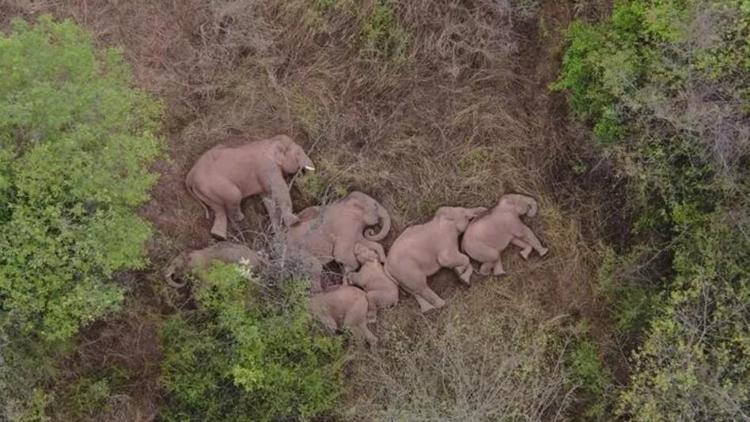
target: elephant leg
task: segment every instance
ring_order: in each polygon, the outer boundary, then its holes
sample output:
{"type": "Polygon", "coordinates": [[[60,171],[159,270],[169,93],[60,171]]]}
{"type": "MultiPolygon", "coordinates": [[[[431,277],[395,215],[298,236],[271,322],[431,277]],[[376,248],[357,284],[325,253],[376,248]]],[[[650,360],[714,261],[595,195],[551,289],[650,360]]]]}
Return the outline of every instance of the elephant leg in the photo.
{"type": "Polygon", "coordinates": [[[477,243],[471,245],[471,257],[476,260],[482,263],[478,272],[483,275],[489,275],[491,272],[494,264],[500,257],[500,253],[497,249],[481,243],[477,243]]]}
{"type": "MultiPolygon", "coordinates": [[[[432,289],[425,285],[425,287],[419,292],[414,296],[420,297],[426,301],[431,305],[429,309],[422,308],[423,313],[431,309],[440,308],[445,306],[445,301],[436,294],[432,289]]],[[[417,299],[421,307],[422,302],[417,299]]]]}
{"type": "Polygon", "coordinates": [[[531,229],[524,225],[522,231],[522,235],[521,237],[523,241],[527,243],[541,256],[547,255],[548,249],[543,247],[541,243],[531,229]]]}
{"type": "Polygon", "coordinates": [[[498,276],[505,275],[506,273],[504,269],[500,258],[494,264],[493,271],[493,275],[498,276]]]}
{"type": "Polygon", "coordinates": [[[338,329],[338,325],[335,320],[331,315],[318,315],[318,319],[321,323],[326,331],[327,332],[332,335],[335,334],[338,329]]]}
{"type": "Polygon", "coordinates": [[[479,270],[479,274],[484,275],[488,275],[492,273],[495,262],[486,262],[482,263],[479,270]]]}
{"type": "Polygon", "coordinates": [[[360,342],[363,340],[372,348],[376,346],[378,341],[377,337],[371,332],[367,326],[366,320],[355,326],[350,327],[352,333],[360,342]]]}
{"type": "Polygon", "coordinates": [[[435,308],[430,302],[418,295],[414,295],[414,296],[418,303],[420,307],[421,313],[425,313],[435,308]]]}
{"type": "Polygon", "coordinates": [[[470,284],[470,278],[473,270],[470,264],[470,259],[465,255],[457,251],[451,251],[449,252],[441,252],[438,256],[438,262],[442,267],[453,268],[456,273],[458,274],[460,279],[466,284],[470,284]]]}
{"type": "Polygon", "coordinates": [[[360,265],[354,254],[352,242],[347,242],[337,241],[334,245],[333,255],[335,260],[344,266],[344,274],[356,271],[360,265]]]}
{"type": "Polygon", "coordinates": [[[530,245],[521,239],[516,237],[511,240],[512,244],[518,247],[522,248],[520,254],[524,260],[528,259],[528,257],[532,251],[533,249],[530,245]]]}
{"type": "Polygon", "coordinates": [[[277,232],[280,225],[280,221],[281,219],[280,215],[280,211],[272,197],[268,195],[262,195],[262,201],[264,206],[269,216],[273,231],[277,232]]]}
{"type": "Polygon", "coordinates": [[[227,224],[228,224],[226,212],[223,206],[217,205],[212,205],[212,209],[214,213],[214,221],[210,233],[215,237],[220,240],[225,240],[227,237],[227,224]]]}
{"type": "Polygon", "coordinates": [[[376,296],[377,296],[377,292],[372,291],[367,293],[368,304],[367,317],[367,321],[370,323],[376,323],[376,317],[378,306],[376,296]]]}

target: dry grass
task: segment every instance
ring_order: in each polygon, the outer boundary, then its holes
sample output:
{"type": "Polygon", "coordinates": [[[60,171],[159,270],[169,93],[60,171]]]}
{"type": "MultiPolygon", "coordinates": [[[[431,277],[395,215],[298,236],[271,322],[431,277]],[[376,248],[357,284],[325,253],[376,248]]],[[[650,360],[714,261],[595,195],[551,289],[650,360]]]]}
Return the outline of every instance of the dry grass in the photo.
{"type": "Polygon", "coordinates": [[[366,420],[435,421],[558,420],[566,416],[573,390],[567,383],[563,366],[563,355],[567,340],[560,336],[559,325],[565,318],[541,320],[536,304],[514,294],[506,285],[495,283],[475,287],[480,292],[453,302],[450,307],[437,318],[426,318],[414,313],[395,312],[387,314],[379,323],[380,343],[376,351],[357,355],[351,375],[349,407],[342,412],[344,420],[362,419],[366,420]],[[476,308],[486,311],[482,318],[474,318],[476,308]]]}
{"type": "MultiPolygon", "coordinates": [[[[275,1],[217,0],[149,1],[87,0],[44,2],[16,0],[0,8],[0,13],[34,15],[44,10],[79,21],[101,44],[122,46],[139,84],[163,100],[167,109],[165,123],[171,158],[156,167],[163,175],[144,212],[159,230],[150,247],[155,270],[185,247],[200,248],[209,243],[209,223],[183,186],[184,176],[197,157],[228,135],[241,132],[260,137],[286,132],[308,149],[319,170],[316,176],[299,182],[293,192],[295,211],[355,189],[369,193],[390,209],[394,226],[386,244],[408,225],[426,220],[441,205],[492,206],[504,192],[522,192],[539,198],[541,214],[530,225],[552,252],[544,259],[533,258],[527,263],[509,256],[510,279],[499,281],[485,280],[468,290],[457,285],[450,275],[442,274],[434,281],[438,293],[450,300],[449,311],[422,320],[410,298],[389,313],[377,333],[386,339],[379,354],[357,359],[351,368],[355,389],[363,394],[366,404],[352,407],[372,416],[381,410],[425,411],[424,403],[436,390],[419,386],[453,376],[461,379],[438,390],[456,407],[452,417],[492,417],[491,409],[473,406],[487,396],[502,409],[510,409],[533,420],[565,408],[560,368],[537,342],[547,337],[539,322],[562,314],[598,316],[590,286],[596,254],[591,246],[605,212],[596,205],[583,206],[605,179],[592,172],[588,179],[571,171],[571,163],[588,160],[579,130],[565,122],[561,99],[549,96],[545,87],[556,75],[561,31],[573,14],[567,5],[550,2],[494,0],[403,1],[303,0],[275,1]],[[376,382],[397,381],[424,367],[426,372],[402,391],[419,397],[420,403],[397,402],[376,382]],[[461,373],[450,375],[430,366],[434,353],[448,361],[452,351],[467,358],[452,362],[461,373]],[[420,364],[403,369],[404,355],[386,347],[402,343],[420,364]],[[518,375],[521,362],[537,367],[528,384],[518,375]],[[544,31],[527,21],[538,11],[546,16],[544,31]],[[490,290],[494,300],[479,300],[490,290]],[[486,347],[487,357],[474,355],[486,347]]],[[[265,216],[257,200],[245,204],[251,227],[247,237],[264,232],[265,216]]],[[[442,415],[442,407],[425,420],[442,415]]]]}

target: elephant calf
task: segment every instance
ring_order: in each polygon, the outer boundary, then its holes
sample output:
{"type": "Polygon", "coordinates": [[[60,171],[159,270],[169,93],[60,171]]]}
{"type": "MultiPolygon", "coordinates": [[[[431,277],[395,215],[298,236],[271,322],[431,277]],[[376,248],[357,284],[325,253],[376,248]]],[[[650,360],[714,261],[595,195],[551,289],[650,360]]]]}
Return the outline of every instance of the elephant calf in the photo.
{"type": "Polygon", "coordinates": [[[478,273],[485,275],[492,273],[497,276],[505,274],[500,255],[502,251],[512,244],[522,248],[520,253],[523,259],[527,259],[533,249],[541,256],[547,255],[548,249],[543,246],[531,229],[521,221],[520,216],[525,215],[532,217],[536,215],[538,208],[536,200],[527,196],[515,194],[509,194],[501,197],[497,206],[492,209],[490,213],[472,222],[467,228],[462,240],[462,250],[475,260],[482,263],[478,273]]]}
{"type": "Polygon", "coordinates": [[[376,315],[377,309],[385,308],[393,306],[398,303],[399,295],[399,288],[395,281],[385,273],[377,252],[360,242],[354,246],[354,253],[361,265],[359,272],[347,274],[349,283],[357,286],[363,289],[366,293],[368,301],[368,311],[367,316],[368,322],[374,323],[376,320],[376,315]]]}
{"type": "Polygon", "coordinates": [[[182,279],[186,273],[208,267],[212,263],[216,261],[227,263],[238,263],[246,259],[252,267],[259,267],[267,264],[266,259],[259,253],[252,250],[246,246],[228,241],[221,241],[202,249],[182,252],[170,262],[164,271],[164,276],[167,283],[174,288],[180,288],[186,285],[186,281],[178,282],[175,281],[175,277],[182,279]]]}
{"type": "Polygon", "coordinates": [[[315,294],[310,298],[310,308],[312,313],[324,326],[329,333],[333,334],[340,329],[349,328],[357,339],[366,341],[371,347],[376,345],[378,339],[374,335],[367,327],[368,300],[365,292],[357,287],[349,286],[337,286],[324,292],[315,294]]]}
{"type": "Polygon", "coordinates": [[[470,221],[486,211],[483,207],[469,209],[456,207],[442,207],[437,210],[433,219],[427,223],[409,227],[396,239],[389,252],[385,265],[385,271],[397,281],[399,285],[416,297],[422,312],[444,306],[445,302],[427,285],[427,277],[437,273],[442,267],[453,268],[463,281],[468,284],[472,273],[469,257],[461,253],[458,248],[458,236],[466,230],[470,221]]]}

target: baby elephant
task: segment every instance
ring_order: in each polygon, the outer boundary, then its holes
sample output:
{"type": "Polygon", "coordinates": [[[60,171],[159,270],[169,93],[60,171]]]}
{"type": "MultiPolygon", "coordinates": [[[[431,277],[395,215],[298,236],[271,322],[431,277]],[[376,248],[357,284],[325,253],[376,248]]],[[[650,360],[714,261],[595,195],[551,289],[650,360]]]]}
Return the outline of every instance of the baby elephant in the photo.
{"type": "Polygon", "coordinates": [[[527,196],[515,194],[508,194],[502,196],[497,206],[486,215],[472,222],[467,229],[462,239],[462,249],[473,259],[482,263],[478,273],[485,275],[492,273],[497,276],[506,274],[501,262],[501,252],[511,244],[522,248],[520,254],[525,260],[534,249],[540,256],[544,256],[548,251],[540,242],[531,229],[521,221],[520,216],[525,214],[532,218],[536,215],[538,207],[536,200],[527,196]]]}
{"type": "Polygon", "coordinates": [[[385,273],[378,254],[376,251],[360,242],[354,245],[354,254],[361,265],[359,271],[355,273],[348,273],[348,282],[363,289],[366,293],[368,301],[368,309],[367,316],[368,322],[373,323],[376,321],[376,315],[377,309],[390,307],[398,304],[399,293],[398,284],[385,273]]]}
{"type": "Polygon", "coordinates": [[[436,273],[443,267],[453,269],[464,283],[469,283],[472,270],[469,258],[458,250],[458,238],[466,229],[471,220],[486,212],[486,208],[441,207],[437,211],[433,219],[426,223],[409,227],[397,238],[390,250],[386,260],[385,271],[397,281],[400,286],[415,296],[423,313],[446,304],[427,284],[427,277],[436,273]]]}
{"type": "Polygon", "coordinates": [[[324,292],[315,294],[310,298],[310,308],[312,313],[324,326],[329,333],[333,334],[338,330],[348,327],[359,341],[364,340],[372,347],[376,345],[377,339],[372,332],[368,329],[366,316],[368,311],[368,302],[366,294],[363,290],[353,286],[337,286],[324,292]]]}
{"type": "Polygon", "coordinates": [[[186,286],[186,281],[178,282],[174,278],[183,279],[186,273],[208,267],[212,262],[217,261],[227,263],[238,263],[246,259],[252,267],[258,267],[267,264],[265,257],[260,253],[254,251],[244,245],[239,244],[227,241],[221,241],[202,249],[182,252],[176,257],[171,262],[164,271],[164,276],[166,281],[171,287],[180,288],[186,286]]]}

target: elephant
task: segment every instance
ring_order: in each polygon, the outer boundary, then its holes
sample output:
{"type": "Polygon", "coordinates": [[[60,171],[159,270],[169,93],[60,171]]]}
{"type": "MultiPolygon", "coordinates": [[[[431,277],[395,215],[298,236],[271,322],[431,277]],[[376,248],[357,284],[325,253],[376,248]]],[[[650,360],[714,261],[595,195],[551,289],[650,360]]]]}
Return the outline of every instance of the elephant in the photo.
{"type": "Polygon", "coordinates": [[[507,194],[501,197],[497,205],[486,215],[472,222],[468,227],[462,239],[462,250],[473,259],[482,263],[478,272],[483,275],[489,275],[491,271],[496,277],[505,274],[500,255],[511,243],[521,248],[520,254],[525,261],[534,249],[540,256],[546,255],[548,251],[541,243],[531,229],[521,221],[520,216],[525,215],[533,217],[537,214],[538,205],[536,200],[528,196],[516,194],[507,194]]]}
{"type": "Polygon", "coordinates": [[[354,190],[344,198],[324,207],[309,207],[299,213],[300,222],[287,230],[287,242],[289,249],[301,251],[318,259],[319,265],[308,261],[312,267],[310,275],[314,284],[319,281],[322,270],[322,266],[334,260],[343,265],[344,275],[356,270],[360,264],[354,254],[354,245],[359,242],[374,250],[383,263],[385,259],[385,253],[382,246],[377,242],[385,238],[391,228],[391,218],[386,209],[369,195],[354,190]],[[370,226],[380,225],[381,229],[377,232],[370,226]]]}
{"type": "Polygon", "coordinates": [[[215,261],[227,263],[238,263],[244,260],[248,261],[251,266],[257,268],[267,265],[267,260],[262,252],[255,252],[246,246],[232,242],[226,241],[221,241],[202,249],[187,251],[181,253],[173,259],[164,271],[164,276],[166,281],[171,287],[180,288],[186,285],[185,281],[179,282],[175,281],[175,277],[180,278],[184,277],[188,272],[205,268],[215,261]]]}
{"type": "Polygon", "coordinates": [[[314,317],[319,320],[330,334],[334,334],[338,329],[349,328],[358,340],[365,340],[371,347],[375,346],[378,340],[372,332],[368,329],[366,316],[368,311],[368,301],[366,293],[358,287],[342,285],[314,295],[310,298],[310,309],[314,317]]]}
{"type": "Polygon", "coordinates": [[[376,313],[378,309],[394,306],[398,303],[399,295],[399,291],[398,284],[385,273],[381,262],[377,252],[361,242],[357,242],[354,247],[354,253],[361,265],[359,271],[348,274],[347,282],[363,289],[366,293],[369,306],[367,316],[368,322],[372,323],[376,322],[376,313]]]}
{"type": "Polygon", "coordinates": [[[462,281],[469,285],[472,271],[469,258],[458,250],[460,234],[465,231],[470,221],[487,212],[487,208],[440,207],[436,212],[432,220],[426,223],[409,227],[397,238],[391,247],[385,265],[385,272],[396,280],[398,284],[415,297],[423,313],[444,306],[445,302],[427,285],[427,278],[445,267],[454,269],[462,281]]]}
{"type": "Polygon", "coordinates": [[[260,195],[271,219],[272,226],[277,229],[282,221],[288,228],[299,221],[292,211],[292,203],[284,175],[292,174],[304,170],[311,171],[315,170],[312,160],[306,155],[301,146],[295,143],[289,136],[281,134],[267,139],[248,142],[241,146],[233,147],[218,145],[208,150],[200,157],[186,176],[186,185],[188,192],[198,200],[204,209],[206,218],[210,218],[209,207],[215,215],[210,234],[219,239],[227,239],[227,217],[236,223],[245,219],[240,206],[242,200],[249,196],[260,195]]]}

